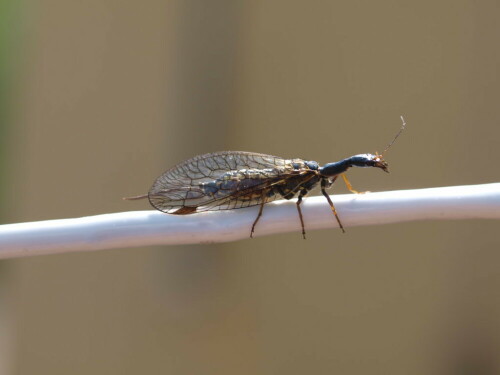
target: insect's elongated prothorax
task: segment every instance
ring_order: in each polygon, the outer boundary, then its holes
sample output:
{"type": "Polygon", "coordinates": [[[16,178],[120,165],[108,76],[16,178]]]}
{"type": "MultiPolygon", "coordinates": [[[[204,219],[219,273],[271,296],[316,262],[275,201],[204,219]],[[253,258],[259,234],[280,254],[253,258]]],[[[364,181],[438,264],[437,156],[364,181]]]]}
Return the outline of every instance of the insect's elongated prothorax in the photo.
{"type": "Polygon", "coordinates": [[[341,176],[350,191],[356,193],[344,174],[350,167],[376,167],[388,173],[388,165],[383,156],[403,131],[406,125],[402,116],[403,126],[381,154],[358,154],[337,162],[328,163],[321,167],[314,161],[307,161],[300,159],[286,159],[269,155],[237,151],[226,151],[196,156],[170,169],[156,179],[148,194],[123,199],[134,200],[148,198],[152,206],[159,210],[170,214],[185,215],[206,211],[224,210],[242,208],[259,205],[259,213],[252,226],[250,237],[252,237],[256,225],[262,214],[264,204],[279,198],[290,199],[298,196],[296,205],[301,223],[303,237],[305,238],[304,223],[300,205],[304,196],[320,183],[322,193],[327,200],[340,227],[344,231],[342,223],[326,190],[341,176]]]}
{"type": "Polygon", "coordinates": [[[351,167],[375,167],[380,168],[386,172],[388,172],[388,165],[379,155],[367,154],[358,154],[360,155],[355,155],[340,161],[326,164],[322,167],[318,169],[321,176],[328,177],[333,177],[337,175],[341,174],[345,172],[351,167]]]}

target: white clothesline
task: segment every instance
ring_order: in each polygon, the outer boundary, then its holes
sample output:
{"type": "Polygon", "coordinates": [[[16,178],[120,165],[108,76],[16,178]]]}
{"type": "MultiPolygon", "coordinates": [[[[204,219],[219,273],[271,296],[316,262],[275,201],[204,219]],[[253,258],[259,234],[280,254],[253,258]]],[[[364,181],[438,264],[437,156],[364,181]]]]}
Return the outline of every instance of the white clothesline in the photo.
{"type": "MultiPolygon", "coordinates": [[[[230,242],[249,238],[251,227],[258,213],[258,207],[203,213],[182,216],[165,214],[158,211],[137,211],[117,213],[78,218],[0,225],[0,259],[49,254],[63,253],[158,245],[200,244],[230,242]]],[[[333,195],[332,199],[345,228],[364,225],[373,225],[420,220],[489,219],[500,219],[500,182],[491,184],[394,191],[362,194],[333,195]]],[[[273,202],[265,205],[263,214],[255,229],[254,237],[278,233],[292,232],[302,242],[300,223],[294,200],[273,202]]],[[[318,229],[338,229],[338,225],[325,198],[318,196],[303,199],[302,207],[306,231],[310,237],[312,231],[318,229]]]]}

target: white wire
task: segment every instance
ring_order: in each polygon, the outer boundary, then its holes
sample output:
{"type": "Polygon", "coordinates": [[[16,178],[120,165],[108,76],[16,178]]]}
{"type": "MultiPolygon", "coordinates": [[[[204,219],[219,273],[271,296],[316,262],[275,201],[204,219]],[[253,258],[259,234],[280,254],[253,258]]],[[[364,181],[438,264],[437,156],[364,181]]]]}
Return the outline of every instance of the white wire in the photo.
{"type": "MultiPolygon", "coordinates": [[[[258,207],[181,216],[165,214],[157,211],[138,211],[108,214],[79,218],[0,225],[0,259],[38,255],[157,245],[200,244],[228,242],[249,238],[251,226],[257,215],[258,207]]],[[[417,220],[490,219],[500,219],[500,183],[384,192],[363,194],[335,195],[332,198],[345,229],[353,226],[385,224],[417,220]]],[[[277,233],[293,232],[301,240],[300,222],[296,209],[295,200],[274,202],[265,205],[263,215],[256,226],[255,237],[277,233]]],[[[314,229],[339,228],[324,196],[305,198],[302,207],[306,229],[309,234],[314,229]]]]}

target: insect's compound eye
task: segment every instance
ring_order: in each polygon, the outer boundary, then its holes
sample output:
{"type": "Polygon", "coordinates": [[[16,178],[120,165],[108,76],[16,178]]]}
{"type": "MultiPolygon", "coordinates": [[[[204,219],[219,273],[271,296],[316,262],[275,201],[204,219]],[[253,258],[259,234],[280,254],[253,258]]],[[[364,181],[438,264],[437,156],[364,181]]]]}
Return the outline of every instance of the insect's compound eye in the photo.
{"type": "Polygon", "coordinates": [[[375,167],[380,168],[386,172],[388,172],[388,163],[384,160],[378,156],[371,160],[371,166],[375,167]]]}

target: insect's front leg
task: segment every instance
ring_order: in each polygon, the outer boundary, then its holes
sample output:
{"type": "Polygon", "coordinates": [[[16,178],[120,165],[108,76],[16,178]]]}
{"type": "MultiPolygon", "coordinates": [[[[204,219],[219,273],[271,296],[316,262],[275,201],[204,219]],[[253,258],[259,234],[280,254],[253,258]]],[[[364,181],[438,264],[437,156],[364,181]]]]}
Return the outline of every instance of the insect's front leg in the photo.
{"type": "Polygon", "coordinates": [[[346,186],[350,192],[357,194],[364,194],[369,192],[370,191],[361,192],[357,192],[359,191],[354,190],[351,184],[347,178],[345,174],[346,173],[342,173],[341,175],[343,179],[346,186]]]}

